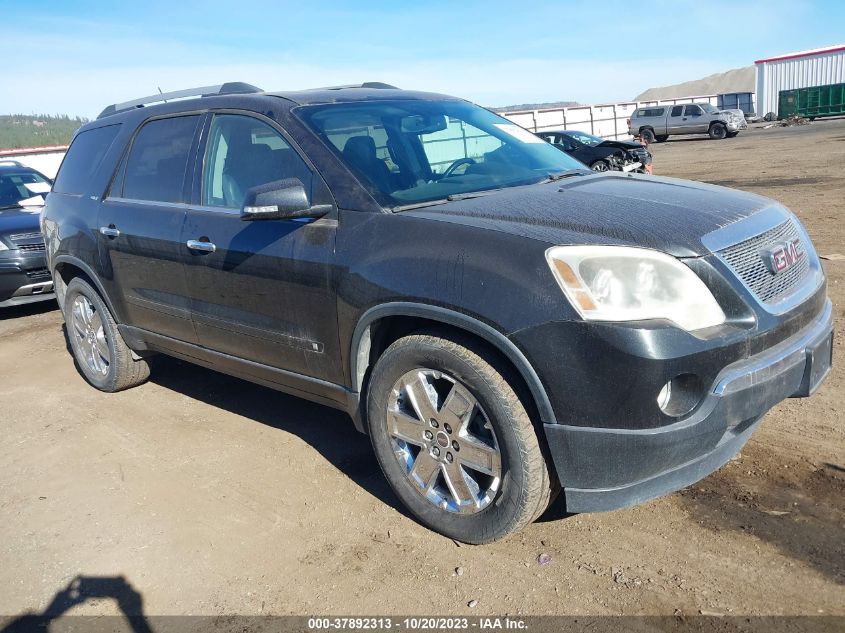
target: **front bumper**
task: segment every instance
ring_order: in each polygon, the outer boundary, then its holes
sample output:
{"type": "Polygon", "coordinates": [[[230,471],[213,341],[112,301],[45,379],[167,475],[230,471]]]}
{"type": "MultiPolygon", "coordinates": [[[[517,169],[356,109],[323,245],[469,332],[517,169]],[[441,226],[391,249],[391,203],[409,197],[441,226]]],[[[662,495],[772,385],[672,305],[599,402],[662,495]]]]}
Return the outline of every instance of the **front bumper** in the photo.
{"type": "Polygon", "coordinates": [[[692,484],[719,468],[741,449],[768,410],[787,397],[806,397],[814,392],[829,373],[831,364],[833,323],[831,302],[827,300],[820,314],[797,333],[771,348],[727,366],[715,379],[709,392],[689,418],[668,426],[644,429],[618,429],[549,424],[544,425],[549,447],[563,488],[568,512],[577,512],[610,510],[641,503],[692,484]]]}
{"type": "Polygon", "coordinates": [[[23,255],[13,251],[4,253],[4,257],[0,258],[0,308],[46,300],[55,298],[52,279],[46,267],[46,260],[43,252],[23,255]]]}

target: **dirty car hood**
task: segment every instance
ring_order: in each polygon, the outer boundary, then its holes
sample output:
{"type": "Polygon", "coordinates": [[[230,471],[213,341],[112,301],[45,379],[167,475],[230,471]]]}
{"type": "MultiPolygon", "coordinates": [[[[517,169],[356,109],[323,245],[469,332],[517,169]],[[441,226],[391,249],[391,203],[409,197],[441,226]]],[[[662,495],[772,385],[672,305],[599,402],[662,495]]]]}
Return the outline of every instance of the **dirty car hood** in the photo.
{"type": "Polygon", "coordinates": [[[680,257],[702,256],[710,252],[700,241],[704,235],[745,218],[763,209],[778,204],[767,198],[745,192],[707,184],[675,179],[630,175],[577,176],[557,182],[530,186],[509,188],[490,194],[404,212],[415,216],[476,226],[488,229],[508,232],[554,244],[575,244],[594,243],[629,245],[655,249],[680,257]]]}
{"type": "Polygon", "coordinates": [[[41,207],[32,208],[28,209],[19,207],[12,207],[14,208],[0,210],[0,234],[23,232],[40,232],[39,215],[41,207]]]}

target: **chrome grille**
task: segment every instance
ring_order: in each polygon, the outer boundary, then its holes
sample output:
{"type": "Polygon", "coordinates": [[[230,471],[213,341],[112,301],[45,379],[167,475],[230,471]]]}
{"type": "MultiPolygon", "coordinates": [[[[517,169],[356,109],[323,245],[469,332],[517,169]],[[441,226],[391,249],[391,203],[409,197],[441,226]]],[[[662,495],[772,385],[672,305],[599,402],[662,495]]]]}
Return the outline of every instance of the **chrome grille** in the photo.
{"type": "Polygon", "coordinates": [[[812,246],[802,239],[794,223],[789,219],[779,225],[761,234],[718,251],[718,255],[726,262],[757,297],[761,301],[768,304],[776,303],[796,290],[802,280],[809,271],[812,246]],[[795,264],[778,274],[772,273],[766,265],[760,251],[769,246],[797,239],[801,239],[801,244],[804,254],[795,264]]]}
{"type": "Polygon", "coordinates": [[[45,245],[43,241],[39,243],[22,244],[18,244],[17,247],[20,251],[28,252],[45,251],[45,245]]]}
{"type": "Polygon", "coordinates": [[[43,267],[41,268],[32,269],[25,271],[28,278],[34,281],[50,279],[51,275],[48,269],[43,267]]]}
{"type": "Polygon", "coordinates": [[[33,233],[16,234],[10,235],[9,238],[18,249],[25,252],[34,252],[45,251],[45,245],[41,233],[37,232],[31,232],[33,233]]]}

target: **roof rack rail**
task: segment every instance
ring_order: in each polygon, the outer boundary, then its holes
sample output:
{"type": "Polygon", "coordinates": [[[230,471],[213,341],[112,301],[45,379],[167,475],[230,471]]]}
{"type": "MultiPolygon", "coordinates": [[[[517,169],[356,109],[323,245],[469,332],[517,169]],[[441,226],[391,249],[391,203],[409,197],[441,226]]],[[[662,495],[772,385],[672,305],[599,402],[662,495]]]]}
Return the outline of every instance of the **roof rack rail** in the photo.
{"type": "Polygon", "coordinates": [[[382,82],[365,82],[360,84],[353,84],[333,86],[318,88],[318,90],[339,90],[353,88],[385,89],[399,89],[398,87],[382,82]]]}
{"type": "Polygon", "coordinates": [[[229,94],[243,94],[264,92],[260,88],[243,82],[228,82],[222,84],[157,94],[107,106],[99,115],[98,119],[123,111],[144,106],[149,104],[165,102],[169,100],[182,98],[211,96],[229,94]]]}
{"type": "Polygon", "coordinates": [[[16,160],[10,159],[0,158],[0,165],[11,165],[15,167],[24,167],[24,165],[20,162],[16,160]]]}

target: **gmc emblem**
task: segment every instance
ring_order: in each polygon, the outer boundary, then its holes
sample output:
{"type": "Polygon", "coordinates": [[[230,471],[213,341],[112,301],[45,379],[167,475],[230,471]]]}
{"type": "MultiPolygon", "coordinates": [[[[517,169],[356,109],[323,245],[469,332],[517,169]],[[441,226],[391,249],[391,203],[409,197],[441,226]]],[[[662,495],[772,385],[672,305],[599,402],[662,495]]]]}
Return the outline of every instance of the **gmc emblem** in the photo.
{"type": "Polygon", "coordinates": [[[769,270],[774,274],[780,273],[794,265],[804,257],[804,251],[799,238],[777,244],[760,251],[761,257],[769,270]]]}

